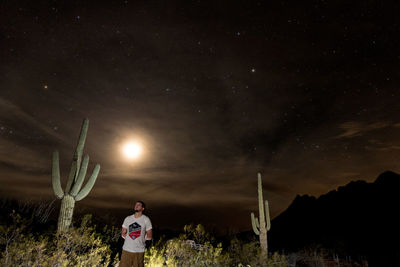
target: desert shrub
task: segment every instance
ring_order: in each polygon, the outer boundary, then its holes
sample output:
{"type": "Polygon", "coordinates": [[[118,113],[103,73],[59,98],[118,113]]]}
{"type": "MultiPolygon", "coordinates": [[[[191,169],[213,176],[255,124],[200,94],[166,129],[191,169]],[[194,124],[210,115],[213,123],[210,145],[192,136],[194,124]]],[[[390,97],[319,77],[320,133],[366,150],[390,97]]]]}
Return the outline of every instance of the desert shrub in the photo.
{"type": "Polygon", "coordinates": [[[280,255],[279,253],[275,253],[267,257],[262,254],[260,246],[258,241],[251,241],[246,243],[241,241],[234,237],[231,241],[230,245],[228,248],[228,252],[230,256],[230,262],[231,266],[244,266],[249,267],[258,266],[262,267],[263,266],[267,267],[271,266],[280,267],[286,267],[288,264],[285,255],[280,255]]]}
{"type": "Polygon", "coordinates": [[[222,248],[220,244],[214,247],[211,243],[207,242],[197,249],[185,240],[179,238],[175,238],[167,241],[163,246],[156,248],[157,247],[152,248],[146,252],[146,261],[149,266],[155,267],[159,266],[182,267],[187,267],[191,266],[195,267],[200,266],[226,266],[225,263],[228,259],[225,254],[222,253],[222,248]]]}
{"type": "MultiPolygon", "coordinates": [[[[9,216],[8,225],[0,225],[0,266],[109,266],[118,263],[118,253],[122,248],[117,243],[121,233],[119,228],[105,226],[100,232],[96,232],[95,227],[91,222],[91,215],[84,216],[78,227],[71,227],[67,233],[54,234],[52,229],[46,232],[34,232],[29,225],[32,221],[30,217],[26,219],[13,211],[9,216]],[[110,250],[110,245],[114,248],[114,252],[110,250]]],[[[263,266],[287,266],[285,256],[275,254],[263,258],[258,241],[244,242],[234,238],[228,248],[224,250],[222,246],[212,235],[208,233],[202,225],[187,225],[179,237],[167,240],[161,239],[151,248],[146,251],[145,256],[146,266],[153,267],[202,267],[211,266],[215,267],[226,266],[244,266],[248,267],[263,266]]]]}
{"type": "Polygon", "coordinates": [[[302,266],[307,266],[320,267],[325,266],[324,261],[324,259],[328,257],[327,252],[327,251],[319,246],[313,246],[311,247],[307,247],[300,250],[296,252],[291,253],[288,255],[288,259],[291,263],[301,267],[302,266]]]}
{"type": "Polygon", "coordinates": [[[190,224],[184,226],[184,234],[183,238],[188,240],[192,240],[197,244],[202,244],[206,242],[213,242],[216,240],[215,239],[211,234],[207,232],[204,226],[200,224],[196,225],[190,224]]]}
{"type": "Polygon", "coordinates": [[[146,266],[153,267],[167,266],[174,267],[187,267],[191,266],[195,267],[200,266],[245,266],[247,267],[264,266],[287,267],[287,262],[285,256],[276,253],[267,258],[262,256],[258,242],[255,241],[246,243],[239,241],[236,237],[232,240],[230,245],[227,250],[223,250],[221,243],[216,243],[214,238],[206,232],[203,226],[199,225],[195,226],[189,225],[184,227],[185,233],[176,238],[165,241],[160,241],[152,248],[146,251],[146,266]]]}
{"type": "Polygon", "coordinates": [[[157,243],[154,247],[146,251],[146,260],[147,266],[156,267],[160,266],[181,267],[187,267],[191,266],[195,267],[199,266],[226,266],[226,262],[229,261],[228,255],[223,253],[222,245],[220,243],[216,244],[213,244],[214,239],[211,235],[207,233],[202,225],[192,226],[194,225],[188,225],[183,228],[185,233],[176,238],[171,239],[165,242],[161,241],[157,243]]]}
{"type": "Polygon", "coordinates": [[[107,266],[110,262],[110,254],[111,252],[109,246],[103,243],[101,239],[90,225],[91,216],[84,216],[81,224],[79,228],[72,228],[66,233],[57,234],[54,244],[56,249],[53,253],[53,258],[58,262],[63,262],[65,266],[107,266]]]}
{"type": "Polygon", "coordinates": [[[315,267],[319,267],[335,265],[339,266],[364,266],[369,264],[365,259],[365,257],[357,257],[353,261],[350,256],[340,255],[337,251],[330,248],[325,248],[320,245],[316,244],[312,244],[312,245],[305,247],[298,251],[289,253],[287,256],[288,261],[291,266],[295,266],[306,267],[310,266],[315,267]]]}
{"type": "Polygon", "coordinates": [[[166,247],[165,242],[163,238],[161,238],[155,245],[146,250],[145,254],[145,258],[146,266],[151,267],[157,267],[164,266],[166,260],[165,253],[166,247]]]}
{"type": "Polygon", "coordinates": [[[25,233],[26,223],[18,214],[12,214],[13,220],[13,224],[9,226],[0,226],[1,254],[0,264],[3,266],[106,266],[110,264],[110,250],[109,246],[103,243],[90,224],[91,216],[85,216],[79,228],[72,228],[67,232],[54,235],[35,235],[31,233],[25,233]]]}

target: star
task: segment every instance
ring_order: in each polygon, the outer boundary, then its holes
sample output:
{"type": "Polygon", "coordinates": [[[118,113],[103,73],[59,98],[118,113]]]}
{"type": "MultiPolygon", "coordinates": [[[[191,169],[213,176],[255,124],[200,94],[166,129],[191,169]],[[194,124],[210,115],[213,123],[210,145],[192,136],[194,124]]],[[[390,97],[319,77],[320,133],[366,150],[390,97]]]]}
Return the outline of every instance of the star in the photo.
{"type": "Polygon", "coordinates": [[[255,73],[256,70],[254,69],[256,68],[252,68],[251,71],[253,73],[255,73]]]}

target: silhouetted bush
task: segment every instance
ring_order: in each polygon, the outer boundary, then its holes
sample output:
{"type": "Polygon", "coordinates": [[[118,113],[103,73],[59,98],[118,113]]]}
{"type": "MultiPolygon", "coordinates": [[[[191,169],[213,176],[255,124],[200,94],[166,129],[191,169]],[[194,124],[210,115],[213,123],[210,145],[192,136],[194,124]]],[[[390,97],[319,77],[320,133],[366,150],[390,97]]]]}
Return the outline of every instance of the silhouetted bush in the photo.
{"type": "Polygon", "coordinates": [[[76,228],[71,228],[68,232],[53,235],[49,234],[42,234],[36,235],[33,233],[25,231],[27,227],[27,220],[14,212],[10,216],[12,219],[12,224],[8,226],[0,225],[1,257],[0,262],[2,266],[108,266],[111,262],[111,251],[108,245],[103,243],[90,224],[91,216],[85,216],[82,220],[80,227],[76,228]]]}

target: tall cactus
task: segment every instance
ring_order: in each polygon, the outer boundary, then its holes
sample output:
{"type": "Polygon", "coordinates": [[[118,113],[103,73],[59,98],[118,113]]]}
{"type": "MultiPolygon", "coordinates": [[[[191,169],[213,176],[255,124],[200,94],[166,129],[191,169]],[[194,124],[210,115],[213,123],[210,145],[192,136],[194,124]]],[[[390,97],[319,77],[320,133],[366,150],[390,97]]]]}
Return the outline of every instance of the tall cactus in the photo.
{"type": "Polygon", "coordinates": [[[87,134],[89,121],[88,119],[84,119],[81,130],[78,143],[73,157],[72,164],[69,174],[66,187],[64,192],[61,187],[59,163],[59,155],[57,151],[53,152],[52,167],[52,184],[55,195],[60,199],[62,199],[58,222],[58,232],[66,231],[71,224],[75,202],[81,200],[87,196],[91,190],[97,178],[100,168],[99,164],[96,165],[91,176],[90,177],[82,189],[82,185],[85,178],[89,161],[89,155],[84,156],[83,161],[82,160],[83,149],[87,134]]]}
{"type": "Polygon", "coordinates": [[[269,209],[268,201],[266,199],[265,202],[265,213],[264,210],[264,206],[263,195],[261,175],[262,174],[258,173],[258,193],[259,211],[259,215],[260,219],[256,218],[254,214],[255,213],[251,213],[251,221],[253,230],[257,236],[258,235],[259,235],[261,250],[262,248],[262,253],[267,256],[268,252],[267,231],[269,231],[271,226],[270,222],[269,209]]]}

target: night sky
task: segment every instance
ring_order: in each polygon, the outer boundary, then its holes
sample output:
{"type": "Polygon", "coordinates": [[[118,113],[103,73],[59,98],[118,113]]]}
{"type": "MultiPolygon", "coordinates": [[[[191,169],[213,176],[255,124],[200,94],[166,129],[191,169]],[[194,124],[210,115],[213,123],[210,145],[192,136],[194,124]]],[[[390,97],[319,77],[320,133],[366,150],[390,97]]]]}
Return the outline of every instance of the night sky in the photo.
{"type": "Polygon", "coordinates": [[[250,212],[257,211],[257,171],[263,174],[264,195],[270,202],[272,218],[285,210],[297,194],[320,195],[354,180],[372,181],[384,170],[400,171],[400,33],[399,4],[388,1],[157,1],[23,1],[7,1],[0,2],[0,195],[21,199],[55,200],[51,184],[51,159],[53,150],[59,150],[62,180],[65,184],[83,118],[89,118],[90,124],[84,152],[90,155],[90,172],[96,163],[100,163],[101,169],[97,182],[89,196],[75,205],[95,212],[110,212],[118,220],[130,214],[134,200],[145,200],[154,225],[161,228],[178,227],[190,222],[201,223],[237,230],[251,229],[250,212]],[[121,152],[121,146],[130,139],[137,139],[143,146],[143,156],[135,161],[126,160],[121,152]]]}

